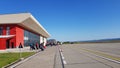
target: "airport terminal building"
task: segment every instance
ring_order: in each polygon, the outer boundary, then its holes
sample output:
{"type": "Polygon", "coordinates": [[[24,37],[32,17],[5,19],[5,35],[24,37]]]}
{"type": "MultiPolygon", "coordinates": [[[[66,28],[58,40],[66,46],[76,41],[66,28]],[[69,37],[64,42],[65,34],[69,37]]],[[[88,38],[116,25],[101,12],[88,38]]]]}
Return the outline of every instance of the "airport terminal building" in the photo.
{"type": "Polygon", "coordinates": [[[37,20],[29,13],[19,13],[17,14],[4,14],[0,15],[0,50],[11,48],[15,48],[20,46],[19,45],[21,42],[23,46],[29,46],[30,43],[36,44],[37,43],[44,43],[42,42],[46,43],[48,37],[50,37],[49,33],[45,30],[37,20]]]}

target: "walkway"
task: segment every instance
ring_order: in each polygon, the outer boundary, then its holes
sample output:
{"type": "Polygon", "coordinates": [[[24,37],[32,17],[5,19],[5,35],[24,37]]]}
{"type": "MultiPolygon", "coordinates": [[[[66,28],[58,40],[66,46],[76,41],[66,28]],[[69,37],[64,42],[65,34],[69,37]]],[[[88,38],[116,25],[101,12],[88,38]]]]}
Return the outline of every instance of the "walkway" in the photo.
{"type": "Polygon", "coordinates": [[[53,47],[48,47],[45,49],[45,51],[41,51],[34,56],[27,60],[28,60],[23,62],[14,68],[60,68],[61,65],[57,65],[57,67],[56,67],[56,64],[60,64],[60,59],[59,59],[60,57],[59,56],[57,57],[56,55],[59,55],[59,53],[56,46],[53,46],[53,47]],[[58,61],[56,62],[56,61],[58,61]],[[57,60],[56,60],[57,59],[57,60]],[[59,66],[59,67],[58,67],[59,66]]]}

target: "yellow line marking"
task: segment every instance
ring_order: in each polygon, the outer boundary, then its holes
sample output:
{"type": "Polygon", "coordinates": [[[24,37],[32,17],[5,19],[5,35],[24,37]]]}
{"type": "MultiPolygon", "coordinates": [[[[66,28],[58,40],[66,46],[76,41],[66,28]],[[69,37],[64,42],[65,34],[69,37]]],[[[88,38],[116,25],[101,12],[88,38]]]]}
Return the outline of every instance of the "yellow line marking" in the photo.
{"type": "Polygon", "coordinates": [[[81,47],[82,50],[93,53],[97,55],[99,55],[113,60],[120,61],[120,57],[113,56],[102,52],[93,50],[82,48],[81,47]]]}

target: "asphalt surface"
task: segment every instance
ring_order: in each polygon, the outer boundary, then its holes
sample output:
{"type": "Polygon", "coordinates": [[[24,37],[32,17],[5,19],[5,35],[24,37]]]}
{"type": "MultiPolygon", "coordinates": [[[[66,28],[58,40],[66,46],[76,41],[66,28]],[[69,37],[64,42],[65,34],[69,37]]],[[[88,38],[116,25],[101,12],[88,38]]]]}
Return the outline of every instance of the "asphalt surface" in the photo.
{"type": "Polygon", "coordinates": [[[102,51],[103,52],[112,54],[120,56],[120,51],[119,53],[120,49],[120,43],[100,43],[96,44],[83,44],[79,46],[82,47],[94,50],[102,51]]]}
{"type": "Polygon", "coordinates": [[[103,44],[74,44],[64,45],[61,47],[63,51],[63,54],[65,58],[64,60],[66,61],[65,68],[120,68],[120,63],[119,63],[111,61],[113,58],[115,58],[119,59],[119,61],[118,62],[120,61],[120,57],[119,58],[120,54],[119,56],[120,47],[119,43],[109,43],[105,44],[101,43],[103,44]],[[109,60],[110,58],[111,60],[109,60]]]}
{"type": "Polygon", "coordinates": [[[21,61],[23,63],[17,63],[9,67],[10,68],[60,68],[61,66],[61,64],[59,54],[59,50],[58,52],[57,47],[53,46],[54,47],[48,47],[43,51],[41,51],[35,55],[26,60],[23,60],[23,62],[21,61]]]}
{"type": "Polygon", "coordinates": [[[100,44],[96,43],[97,44],[70,44],[55,46],[51,47],[47,47],[45,51],[37,53],[36,55],[25,61],[15,67],[16,68],[120,68],[120,51],[119,53],[120,49],[120,43],[104,43],[100,44]]]}

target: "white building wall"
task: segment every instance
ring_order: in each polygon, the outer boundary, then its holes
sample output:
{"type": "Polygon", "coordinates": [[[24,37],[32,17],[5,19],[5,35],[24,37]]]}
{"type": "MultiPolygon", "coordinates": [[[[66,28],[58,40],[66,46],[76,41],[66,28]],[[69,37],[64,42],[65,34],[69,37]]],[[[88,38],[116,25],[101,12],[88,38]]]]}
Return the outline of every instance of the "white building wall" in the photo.
{"type": "Polygon", "coordinates": [[[43,43],[43,38],[44,37],[40,36],[40,44],[43,43]]]}
{"type": "Polygon", "coordinates": [[[47,42],[47,38],[45,38],[41,36],[40,37],[40,44],[44,42],[44,46],[45,46],[47,42]]]}
{"type": "Polygon", "coordinates": [[[47,38],[44,38],[43,42],[44,40],[44,46],[45,46],[47,42],[47,38]]]}

